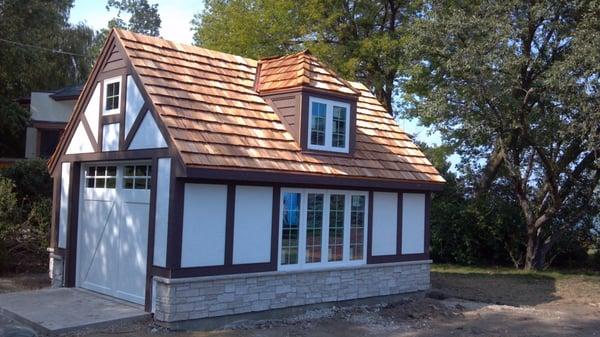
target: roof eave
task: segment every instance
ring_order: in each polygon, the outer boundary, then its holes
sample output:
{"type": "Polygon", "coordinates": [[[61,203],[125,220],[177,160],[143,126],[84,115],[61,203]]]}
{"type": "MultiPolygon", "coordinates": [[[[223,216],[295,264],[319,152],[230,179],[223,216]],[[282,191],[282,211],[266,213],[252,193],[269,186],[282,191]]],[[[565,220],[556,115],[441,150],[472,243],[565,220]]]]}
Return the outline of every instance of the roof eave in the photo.
{"type": "Polygon", "coordinates": [[[380,178],[364,177],[347,177],[336,175],[297,173],[268,170],[241,169],[218,167],[210,167],[194,166],[188,165],[182,178],[220,180],[253,182],[285,184],[289,186],[300,185],[311,186],[336,187],[381,190],[398,190],[409,191],[438,192],[443,190],[445,183],[440,182],[417,180],[400,180],[380,178]]]}

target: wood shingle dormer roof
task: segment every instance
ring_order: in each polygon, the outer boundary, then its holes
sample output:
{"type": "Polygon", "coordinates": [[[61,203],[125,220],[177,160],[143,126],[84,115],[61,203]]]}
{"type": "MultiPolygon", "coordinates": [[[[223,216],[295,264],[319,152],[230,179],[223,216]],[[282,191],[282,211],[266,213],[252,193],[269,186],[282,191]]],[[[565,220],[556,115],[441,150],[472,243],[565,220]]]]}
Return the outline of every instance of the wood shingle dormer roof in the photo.
{"type": "Polygon", "coordinates": [[[388,182],[426,185],[438,190],[445,181],[415,144],[365,86],[359,83],[345,81],[307,52],[260,61],[121,30],[114,30],[111,34],[124,53],[125,57],[157,115],[170,145],[185,168],[184,173],[190,170],[233,170],[237,172],[263,173],[355,179],[363,182],[376,181],[380,184],[388,182]],[[261,94],[266,92],[289,88],[298,85],[308,86],[315,89],[351,96],[356,100],[356,139],[354,151],[350,155],[304,151],[287,128],[280,116],[261,94]]]}
{"type": "Polygon", "coordinates": [[[262,59],[258,61],[257,82],[256,89],[259,93],[263,94],[275,91],[299,87],[310,87],[336,93],[347,95],[360,95],[359,91],[351,85],[348,81],[344,80],[322,63],[307,50],[295,54],[278,57],[262,59]]]}

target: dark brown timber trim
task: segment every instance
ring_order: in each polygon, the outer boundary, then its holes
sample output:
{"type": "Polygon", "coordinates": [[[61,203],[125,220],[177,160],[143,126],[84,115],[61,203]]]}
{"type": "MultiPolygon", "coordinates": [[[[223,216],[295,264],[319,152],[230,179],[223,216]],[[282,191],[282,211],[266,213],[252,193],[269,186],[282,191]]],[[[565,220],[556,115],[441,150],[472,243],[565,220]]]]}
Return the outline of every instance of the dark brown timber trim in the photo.
{"type": "Polygon", "coordinates": [[[219,266],[197,267],[175,269],[171,270],[171,277],[175,278],[194,277],[205,276],[232,274],[250,273],[272,271],[272,267],[270,262],[265,263],[257,263],[245,264],[229,265],[219,266]]]}
{"type": "Polygon", "coordinates": [[[402,241],[403,219],[403,193],[399,192],[397,196],[397,240],[396,255],[401,257],[402,253],[402,241]]]}
{"type": "Polygon", "coordinates": [[[62,158],[70,161],[101,161],[124,160],[131,160],[150,159],[156,156],[161,157],[170,157],[170,151],[167,149],[144,149],[142,150],[114,151],[93,153],[71,154],[62,156],[64,157],[62,158]]]}
{"type": "Polygon", "coordinates": [[[79,199],[81,164],[77,162],[71,163],[70,172],[69,202],[69,206],[67,226],[67,254],[65,264],[65,286],[70,287],[74,287],[76,282],[76,262],[77,244],[79,199]]]}
{"type": "Polygon", "coordinates": [[[119,138],[118,149],[122,151],[127,149],[124,146],[124,137],[125,128],[124,130],[126,116],[127,96],[127,79],[128,75],[125,70],[122,76],[121,80],[121,84],[120,95],[121,93],[120,102],[120,119],[118,120],[119,126],[119,138]]]}
{"type": "Polygon", "coordinates": [[[184,183],[181,179],[176,179],[173,169],[176,163],[172,163],[171,172],[169,203],[169,215],[167,237],[167,245],[166,268],[180,268],[181,264],[183,219],[185,192],[184,183]]]}
{"type": "Polygon", "coordinates": [[[323,188],[351,188],[361,190],[366,190],[389,191],[396,192],[400,190],[408,192],[441,191],[445,185],[436,183],[411,182],[392,180],[382,180],[338,177],[340,176],[313,175],[251,170],[243,170],[211,168],[187,168],[186,172],[188,178],[212,180],[248,182],[277,183],[290,187],[299,186],[313,186],[323,188]]]}
{"type": "Polygon", "coordinates": [[[425,194],[425,216],[424,233],[425,239],[424,246],[424,254],[428,260],[429,258],[429,251],[431,231],[430,217],[431,205],[431,192],[430,194],[429,192],[425,194]]]}
{"type": "Polygon", "coordinates": [[[369,190],[368,195],[368,204],[367,237],[367,264],[376,263],[373,261],[372,250],[372,245],[373,239],[372,241],[373,231],[373,202],[374,192],[369,190]]]}
{"type": "Polygon", "coordinates": [[[120,123],[121,117],[119,114],[110,114],[112,115],[108,115],[102,116],[102,122],[104,125],[109,124],[120,123]]]}
{"type": "Polygon", "coordinates": [[[277,270],[278,260],[279,229],[279,225],[280,219],[279,220],[280,209],[281,199],[280,201],[281,193],[281,187],[278,185],[274,185],[273,188],[272,220],[271,237],[271,256],[270,263],[272,272],[273,271],[277,270]]]}
{"type": "MultiPolygon", "coordinates": [[[[103,126],[104,106],[105,102],[104,101],[104,84],[103,80],[102,80],[97,77],[96,80],[100,88],[99,106],[98,127],[98,138],[97,140],[98,148],[95,152],[102,152],[103,134],[103,126]]],[[[82,106],[82,116],[85,116],[84,112],[87,105],[82,106]]]]}
{"type": "Polygon", "coordinates": [[[154,157],[152,161],[152,168],[151,187],[150,195],[149,216],[147,244],[147,260],[146,277],[145,300],[145,311],[151,311],[152,297],[152,285],[154,253],[155,231],[156,209],[158,170],[158,158],[154,157]]]}
{"type": "Polygon", "coordinates": [[[236,185],[231,183],[227,185],[227,199],[226,201],[227,205],[225,231],[225,239],[224,246],[225,250],[224,263],[225,266],[229,266],[233,265],[234,227],[235,207],[235,203],[236,185]]]}

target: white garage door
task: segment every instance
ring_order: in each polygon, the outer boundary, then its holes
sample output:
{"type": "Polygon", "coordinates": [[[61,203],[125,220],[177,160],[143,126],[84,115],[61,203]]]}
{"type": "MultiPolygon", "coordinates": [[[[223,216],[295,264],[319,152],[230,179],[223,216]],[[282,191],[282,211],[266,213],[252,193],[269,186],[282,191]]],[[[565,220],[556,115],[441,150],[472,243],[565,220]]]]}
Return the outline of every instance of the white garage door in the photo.
{"type": "Polygon", "coordinates": [[[77,285],[81,287],[140,304],[144,303],[146,276],[147,246],[151,166],[145,163],[131,165],[100,164],[82,167],[82,184],[79,211],[77,266],[77,285]]]}

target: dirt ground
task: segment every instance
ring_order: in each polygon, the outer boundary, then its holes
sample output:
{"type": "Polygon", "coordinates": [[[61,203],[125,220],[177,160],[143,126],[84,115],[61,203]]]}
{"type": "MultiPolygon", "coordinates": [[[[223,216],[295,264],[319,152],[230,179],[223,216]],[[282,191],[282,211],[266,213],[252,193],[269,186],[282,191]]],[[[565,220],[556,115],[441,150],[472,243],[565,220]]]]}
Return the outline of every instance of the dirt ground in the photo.
{"type": "MultiPolygon", "coordinates": [[[[426,296],[413,295],[394,303],[310,311],[302,315],[282,320],[239,322],[217,331],[195,332],[169,331],[149,323],[113,327],[102,331],[82,331],[68,336],[167,337],[318,337],[333,336],[337,337],[356,336],[401,337],[466,336],[600,336],[600,275],[545,273],[527,274],[506,269],[499,270],[436,266],[432,274],[432,291],[426,296]]],[[[0,293],[6,284],[0,278],[0,293]]]]}
{"type": "Polygon", "coordinates": [[[0,278],[0,293],[4,293],[11,292],[27,290],[39,289],[44,288],[49,286],[50,280],[47,273],[28,273],[24,274],[8,275],[0,278]]]}

